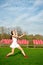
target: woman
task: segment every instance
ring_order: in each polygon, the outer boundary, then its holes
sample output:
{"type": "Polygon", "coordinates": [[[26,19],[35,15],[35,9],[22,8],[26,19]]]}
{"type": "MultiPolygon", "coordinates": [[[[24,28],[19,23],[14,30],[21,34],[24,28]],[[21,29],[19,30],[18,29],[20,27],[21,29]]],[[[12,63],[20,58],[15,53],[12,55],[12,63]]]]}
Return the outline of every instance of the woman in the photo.
{"type": "Polygon", "coordinates": [[[20,36],[18,36],[18,34],[16,30],[12,31],[11,30],[12,40],[12,45],[11,43],[10,48],[12,48],[11,52],[7,54],[7,57],[9,57],[9,56],[14,54],[14,49],[16,48],[20,49],[22,53],[24,56],[25,57],[27,57],[25,53],[21,47],[17,42],[17,38],[20,38],[24,36],[25,34],[25,33],[20,36]]]}

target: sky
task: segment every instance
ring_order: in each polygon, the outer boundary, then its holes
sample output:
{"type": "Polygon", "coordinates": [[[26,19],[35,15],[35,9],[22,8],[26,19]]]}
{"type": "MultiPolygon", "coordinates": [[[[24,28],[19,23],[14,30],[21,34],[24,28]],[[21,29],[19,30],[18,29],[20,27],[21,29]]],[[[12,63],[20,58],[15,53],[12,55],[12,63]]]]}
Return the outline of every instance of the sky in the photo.
{"type": "Polygon", "coordinates": [[[36,34],[40,34],[43,35],[43,0],[0,0],[0,28],[1,26],[8,27],[14,27],[18,26],[19,27],[25,31],[29,34],[34,34],[32,35],[36,34]]]}

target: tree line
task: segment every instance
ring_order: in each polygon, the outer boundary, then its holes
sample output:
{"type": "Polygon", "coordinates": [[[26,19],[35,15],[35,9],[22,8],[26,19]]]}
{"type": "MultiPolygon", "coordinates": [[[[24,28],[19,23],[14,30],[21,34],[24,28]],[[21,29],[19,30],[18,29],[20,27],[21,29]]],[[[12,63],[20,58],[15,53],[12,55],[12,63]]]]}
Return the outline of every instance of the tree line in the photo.
{"type": "MultiPolygon", "coordinates": [[[[8,28],[4,27],[0,27],[0,40],[3,39],[10,39],[11,33],[10,35],[11,31],[12,30],[17,29],[17,31],[19,35],[23,33],[22,29],[20,27],[16,27],[15,29],[15,27],[11,28],[12,27],[8,28]]],[[[29,34],[31,35],[27,34],[27,33],[26,31],[26,35],[20,39],[26,39],[32,41],[34,39],[40,39],[38,40],[42,39],[43,41],[43,36],[38,34],[34,36],[33,34],[29,34]]]]}

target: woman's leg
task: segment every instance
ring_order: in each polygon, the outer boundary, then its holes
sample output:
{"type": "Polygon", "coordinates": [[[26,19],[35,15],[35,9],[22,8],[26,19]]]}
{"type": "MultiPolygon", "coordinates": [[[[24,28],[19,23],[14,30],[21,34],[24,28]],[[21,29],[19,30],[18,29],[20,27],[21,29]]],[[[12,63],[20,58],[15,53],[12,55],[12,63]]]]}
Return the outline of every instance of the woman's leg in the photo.
{"type": "Polygon", "coordinates": [[[8,56],[15,54],[14,53],[14,49],[13,47],[11,52],[6,55],[8,56]]]}
{"type": "Polygon", "coordinates": [[[23,55],[26,56],[26,55],[22,48],[21,47],[20,45],[18,48],[19,49],[20,49],[23,55]]]}

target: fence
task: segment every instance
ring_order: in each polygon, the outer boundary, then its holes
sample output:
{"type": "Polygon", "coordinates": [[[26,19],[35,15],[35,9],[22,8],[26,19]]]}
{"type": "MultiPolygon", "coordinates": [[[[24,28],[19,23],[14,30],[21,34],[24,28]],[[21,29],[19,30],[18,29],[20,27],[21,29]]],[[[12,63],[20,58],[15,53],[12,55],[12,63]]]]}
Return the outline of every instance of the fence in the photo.
{"type": "MultiPolygon", "coordinates": [[[[4,39],[0,40],[0,46],[6,45],[10,45],[12,42],[12,40],[10,39],[4,39]]],[[[28,48],[29,42],[29,41],[25,39],[21,40],[18,39],[17,41],[18,43],[19,44],[23,46],[27,46],[28,48]]]]}
{"type": "Polygon", "coordinates": [[[33,40],[34,47],[38,46],[43,47],[43,40],[33,40]]]}
{"type": "MultiPolygon", "coordinates": [[[[30,46],[34,46],[34,48],[37,46],[43,47],[43,40],[32,40],[32,43],[34,44],[31,45],[30,41],[25,39],[20,40],[19,38],[17,42],[19,42],[17,43],[23,46],[29,47],[30,46]]],[[[10,45],[12,42],[12,40],[10,39],[4,39],[0,40],[0,46],[6,45],[10,45]]]]}

